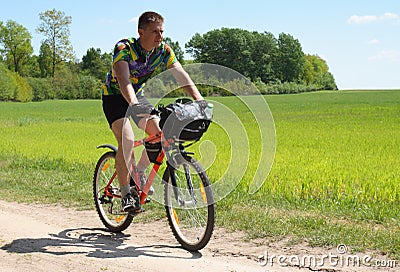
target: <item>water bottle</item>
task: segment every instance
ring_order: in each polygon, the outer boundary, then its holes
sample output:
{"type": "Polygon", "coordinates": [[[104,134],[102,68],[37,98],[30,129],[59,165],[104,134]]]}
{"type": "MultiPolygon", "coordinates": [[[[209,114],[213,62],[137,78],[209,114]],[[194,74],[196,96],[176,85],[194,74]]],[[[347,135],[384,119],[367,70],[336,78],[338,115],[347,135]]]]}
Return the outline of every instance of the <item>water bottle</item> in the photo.
{"type": "Polygon", "coordinates": [[[186,117],[189,119],[194,119],[194,120],[198,119],[200,111],[200,110],[197,104],[193,103],[191,104],[189,104],[185,105],[186,117]]]}
{"type": "Polygon", "coordinates": [[[204,111],[205,115],[207,119],[207,120],[211,120],[213,115],[213,109],[214,105],[212,103],[208,103],[207,106],[204,111]]]}

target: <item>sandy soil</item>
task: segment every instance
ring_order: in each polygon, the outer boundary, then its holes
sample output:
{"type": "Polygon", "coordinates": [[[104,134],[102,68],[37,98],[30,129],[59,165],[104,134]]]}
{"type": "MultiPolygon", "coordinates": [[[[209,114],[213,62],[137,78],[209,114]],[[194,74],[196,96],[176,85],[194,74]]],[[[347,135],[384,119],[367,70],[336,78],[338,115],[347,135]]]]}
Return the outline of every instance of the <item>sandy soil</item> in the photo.
{"type": "Polygon", "coordinates": [[[400,263],[395,264],[381,256],[357,254],[362,263],[363,257],[375,257],[367,265],[359,264],[349,257],[351,253],[338,254],[337,249],[313,248],[306,245],[287,246],[284,240],[271,243],[261,240],[244,242],[242,233],[230,233],[223,229],[216,229],[210,242],[201,252],[191,253],[183,250],[175,240],[165,220],[149,223],[133,223],[123,234],[113,234],[104,229],[95,211],[79,211],[46,205],[32,205],[12,203],[0,201],[0,271],[32,272],[41,271],[142,271],[245,271],[359,271],[399,271],[400,263]],[[314,263],[303,256],[312,256],[316,258],[314,263]],[[381,267],[376,266],[378,260],[381,267]]]}

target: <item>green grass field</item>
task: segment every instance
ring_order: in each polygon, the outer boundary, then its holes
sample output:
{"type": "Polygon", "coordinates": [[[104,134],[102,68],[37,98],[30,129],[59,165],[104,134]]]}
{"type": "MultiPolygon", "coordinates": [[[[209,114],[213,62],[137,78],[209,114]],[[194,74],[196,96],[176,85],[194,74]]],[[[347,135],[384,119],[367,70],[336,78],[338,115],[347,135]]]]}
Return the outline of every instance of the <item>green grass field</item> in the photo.
{"type": "MultiPolygon", "coordinates": [[[[371,249],[400,258],[400,91],[339,91],[269,96],[265,96],[274,117],[276,132],[276,150],[274,163],[270,174],[259,191],[251,196],[247,190],[259,159],[258,148],[259,140],[252,115],[246,113],[246,108],[233,97],[218,97],[212,99],[217,103],[222,103],[239,115],[249,137],[250,149],[249,166],[241,180],[237,180],[233,171],[225,176],[233,182],[240,182],[236,190],[217,203],[217,223],[232,230],[242,229],[247,231],[249,238],[263,238],[268,241],[289,237],[292,243],[307,241],[310,245],[333,246],[344,243],[356,251],[371,249]]],[[[92,175],[96,161],[104,150],[96,150],[96,146],[103,143],[116,143],[101,110],[101,101],[46,101],[33,103],[0,103],[0,198],[11,201],[57,203],[82,209],[92,209],[92,175]]],[[[199,154],[213,155],[214,163],[204,156],[199,160],[208,166],[208,172],[211,180],[217,180],[230,165],[234,152],[247,154],[248,150],[237,150],[237,146],[225,146],[229,137],[220,126],[211,126],[204,138],[214,144],[195,145],[194,149],[199,154]]],[[[162,206],[153,203],[145,217],[149,220],[163,216],[162,206]]],[[[260,97],[246,97],[256,101],[260,97]]]]}

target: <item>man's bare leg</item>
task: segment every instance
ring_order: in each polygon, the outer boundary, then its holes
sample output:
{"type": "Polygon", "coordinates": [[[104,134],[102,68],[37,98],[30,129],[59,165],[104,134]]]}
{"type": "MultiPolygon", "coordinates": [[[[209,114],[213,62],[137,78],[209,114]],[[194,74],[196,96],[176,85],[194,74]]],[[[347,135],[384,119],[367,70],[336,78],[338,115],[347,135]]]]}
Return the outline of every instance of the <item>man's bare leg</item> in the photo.
{"type": "Polygon", "coordinates": [[[131,160],[134,159],[133,154],[134,136],[132,128],[128,118],[122,118],[113,122],[112,126],[112,130],[117,140],[118,144],[118,149],[115,160],[117,176],[119,181],[122,199],[122,206],[125,211],[136,210],[140,210],[140,204],[130,193],[130,170],[131,160]]]}
{"type": "MultiPolygon", "coordinates": [[[[154,118],[149,120],[146,119],[148,118],[142,118],[138,124],[139,128],[143,130],[149,135],[157,134],[158,133],[162,131],[159,127],[159,120],[158,118],[154,118]]],[[[146,150],[144,149],[142,153],[141,157],[137,164],[138,169],[139,171],[143,171],[149,166],[150,162],[147,156],[146,150]]]]}
{"type": "MultiPolygon", "coordinates": [[[[158,124],[159,124],[159,119],[157,118],[150,119],[144,118],[139,122],[138,127],[140,128],[146,132],[146,134],[151,135],[161,132],[161,131],[158,124]]],[[[145,171],[149,165],[151,163],[150,162],[147,155],[146,149],[144,149],[139,160],[137,164],[137,170],[139,174],[140,183],[142,187],[144,186],[147,180],[145,173],[145,171]]],[[[154,192],[154,188],[151,186],[148,192],[149,195],[152,195],[154,192]]]]}

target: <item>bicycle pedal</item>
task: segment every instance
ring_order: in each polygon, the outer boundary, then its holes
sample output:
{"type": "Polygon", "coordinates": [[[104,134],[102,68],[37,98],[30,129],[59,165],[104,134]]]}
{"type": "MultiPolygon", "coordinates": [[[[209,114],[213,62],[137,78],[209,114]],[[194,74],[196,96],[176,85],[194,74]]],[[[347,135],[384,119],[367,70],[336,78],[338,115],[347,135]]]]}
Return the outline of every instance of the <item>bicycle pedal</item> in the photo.
{"type": "Polygon", "coordinates": [[[129,214],[135,215],[141,213],[145,212],[146,211],[142,208],[138,209],[137,209],[129,211],[129,214]]]}

